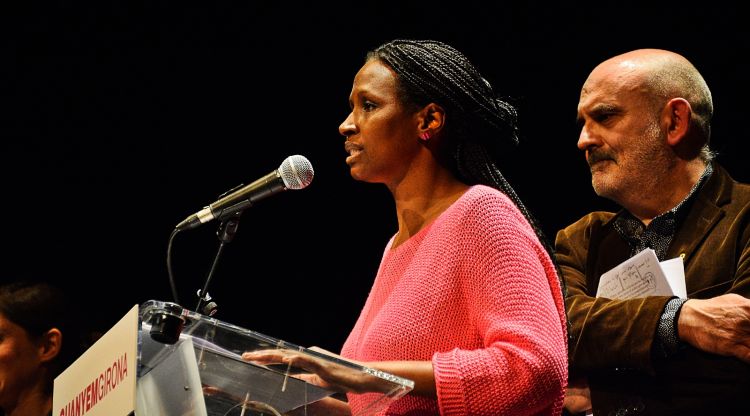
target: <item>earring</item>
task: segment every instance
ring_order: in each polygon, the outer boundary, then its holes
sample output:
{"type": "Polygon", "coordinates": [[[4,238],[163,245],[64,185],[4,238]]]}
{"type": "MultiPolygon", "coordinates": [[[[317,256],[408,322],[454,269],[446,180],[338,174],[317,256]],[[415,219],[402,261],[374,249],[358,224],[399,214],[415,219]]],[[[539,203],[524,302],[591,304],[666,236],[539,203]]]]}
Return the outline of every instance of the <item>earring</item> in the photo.
{"type": "Polygon", "coordinates": [[[424,132],[420,134],[419,138],[423,141],[428,141],[431,137],[429,132],[424,132]]]}

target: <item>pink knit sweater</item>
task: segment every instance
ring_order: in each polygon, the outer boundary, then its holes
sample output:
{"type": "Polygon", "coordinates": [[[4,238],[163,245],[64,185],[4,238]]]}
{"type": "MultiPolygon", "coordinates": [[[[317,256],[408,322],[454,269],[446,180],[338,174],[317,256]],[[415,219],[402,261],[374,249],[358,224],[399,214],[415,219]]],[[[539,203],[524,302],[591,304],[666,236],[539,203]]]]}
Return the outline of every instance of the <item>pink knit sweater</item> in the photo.
{"type": "MultiPolygon", "coordinates": [[[[437,390],[437,400],[409,394],[391,404],[383,415],[560,415],[567,378],[567,354],[565,313],[558,277],[548,255],[522,213],[503,193],[489,187],[477,185],[472,187],[440,216],[403,244],[391,250],[392,240],[388,243],[370,294],[360,315],[342,350],[343,357],[361,361],[432,360],[437,390]]],[[[363,405],[357,396],[350,395],[350,404],[355,415],[363,405]]]]}

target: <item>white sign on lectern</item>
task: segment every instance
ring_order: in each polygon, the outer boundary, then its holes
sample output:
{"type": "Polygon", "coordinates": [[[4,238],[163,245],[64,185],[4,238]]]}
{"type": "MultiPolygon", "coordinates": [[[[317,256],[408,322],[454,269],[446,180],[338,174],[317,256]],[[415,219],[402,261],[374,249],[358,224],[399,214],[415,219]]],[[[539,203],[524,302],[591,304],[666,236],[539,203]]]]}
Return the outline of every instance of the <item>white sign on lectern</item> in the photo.
{"type": "Polygon", "coordinates": [[[138,305],[135,305],[126,315],[69,367],[54,380],[53,409],[52,416],[126,416],[134,412],[136,395],[136,373],[138,334],[138,305]]]}

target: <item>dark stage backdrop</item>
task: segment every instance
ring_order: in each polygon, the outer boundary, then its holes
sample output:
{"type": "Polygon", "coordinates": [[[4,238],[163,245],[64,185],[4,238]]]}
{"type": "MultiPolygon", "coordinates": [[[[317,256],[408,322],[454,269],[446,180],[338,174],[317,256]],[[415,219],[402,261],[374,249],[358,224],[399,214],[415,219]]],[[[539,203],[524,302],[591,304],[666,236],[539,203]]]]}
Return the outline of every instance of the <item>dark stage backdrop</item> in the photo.
{"type": "MultiPolygon", "coordinates": [[[[316,174],[309,188],[275,195],[243,213],[237,236],[224,250],[209,290],[219,305],[218,319],[302,345],[316,345],[338,351],[365,300],[384,247],[396,226],[392,200],[384,186],[354,182],[349,176],[339,125],[348,112],[348,92],[366,51],[394,37],[431,38],[452,43],[471,58],[498,90],[513,100],[520,109],[522,144],[505,162],[505,173],[552,239],[557,230],[591,210],[613,207],[593,194],[587,168],[576,144],[578,132],[575,117],[579,88],[594,65],[614,54],[641,47],[671,48],[691,59],[706,77],[715,99],[714,147],[737,180],[750,181],[747,159],[748,35],[741,6],[670,9],[666,6],[550,6],[537,2],[483,6],[457,1],[451,7],[372,3],[342,7],[230,1],[172,2],[130,0],[114,2],[31,2],[2,12],[0,96],[3,104],[0,128],[0,189],[3,195],[1,280],[15,276],[43,277],[60,283],[74,292],[73,301],[85,307],[83,319],[95,329],[106,330],[133,305],[152,299],[171,300],[166,264],[168,235],[177,223],[237,185],[248,183],[276,169],[287,156],[300,153],[310,159],[316,174]]],[[[172,251],[177,288],[184,306],[193,309],[218,247],[216,222],[176,235],[172,251]]]]}

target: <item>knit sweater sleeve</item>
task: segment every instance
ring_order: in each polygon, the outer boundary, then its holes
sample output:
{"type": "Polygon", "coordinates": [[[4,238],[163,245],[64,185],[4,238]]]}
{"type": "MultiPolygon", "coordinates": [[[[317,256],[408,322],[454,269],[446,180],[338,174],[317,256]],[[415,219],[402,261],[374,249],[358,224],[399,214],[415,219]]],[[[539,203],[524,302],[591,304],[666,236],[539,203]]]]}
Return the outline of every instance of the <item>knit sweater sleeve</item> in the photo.
{"type": "Polygon", "coordinates": [[[455,348],[449,351],[435,353],[432,358],[441,415],[560,414],[567,377],[567,351],[564,307],[558,278],[551,260],[522,214],[504,195],[491,193],[471,201],[465,208],[472,214],[465,215],[454,233],[461,258],[460,267],[461,288],[469,308],[469,317],[484,347],[473,349],[455,348]]]}

